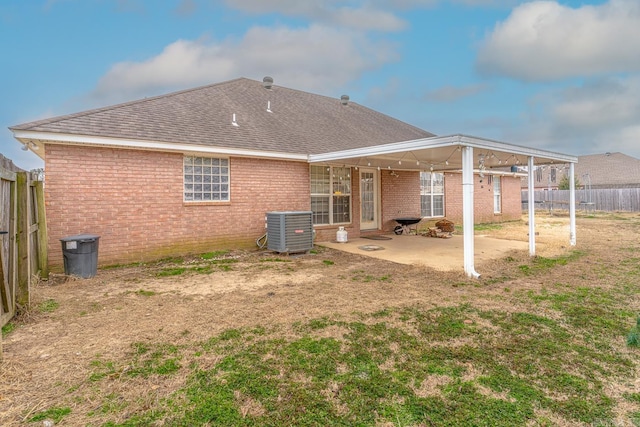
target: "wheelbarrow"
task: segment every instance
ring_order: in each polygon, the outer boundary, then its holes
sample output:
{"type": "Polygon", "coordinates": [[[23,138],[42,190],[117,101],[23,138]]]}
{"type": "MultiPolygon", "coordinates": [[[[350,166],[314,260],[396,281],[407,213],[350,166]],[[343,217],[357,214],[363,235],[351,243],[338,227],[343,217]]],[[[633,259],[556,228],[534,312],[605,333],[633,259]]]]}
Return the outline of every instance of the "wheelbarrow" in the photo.
{"type": "Polygon", "coordinates": [[[399,224],[394,229],[394,234],[398,235],[405,234],[411,234],[411,230],[410,226],[418,223],[423,219],[419,217],[406,217],[404,218],[396,218],[393,220],[399,224]]]}

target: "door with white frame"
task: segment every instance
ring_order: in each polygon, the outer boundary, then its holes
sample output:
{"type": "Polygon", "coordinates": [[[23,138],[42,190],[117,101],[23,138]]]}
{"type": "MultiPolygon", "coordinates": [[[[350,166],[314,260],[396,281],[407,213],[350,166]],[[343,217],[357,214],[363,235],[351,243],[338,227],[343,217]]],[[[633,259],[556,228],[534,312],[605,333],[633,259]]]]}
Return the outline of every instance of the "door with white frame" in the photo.
{"type": "Polygon", "coordinates": [[[360,230],[370,230],[379,228],[379,205],[378,201],[379,197],[379,175],[377,169],[360,169],[359,173],[360,185],[360,230]]]}

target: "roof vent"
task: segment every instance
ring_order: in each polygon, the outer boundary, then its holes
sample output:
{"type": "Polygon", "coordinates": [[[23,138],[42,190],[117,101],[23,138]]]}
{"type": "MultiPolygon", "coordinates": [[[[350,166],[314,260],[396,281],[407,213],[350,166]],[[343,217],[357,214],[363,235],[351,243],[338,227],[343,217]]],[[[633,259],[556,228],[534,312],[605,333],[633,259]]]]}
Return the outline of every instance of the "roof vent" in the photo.
{"type": "Polygon", "coordinates": [[[347,95],[342,95],[340,99],[341,99],[342,106],[343,105],[348,105],[349,101],[349,96],[347,95]]]}
{"type": "Polygon", "coordinates": [[[263,87],[270,90],[272,88],[273,84],[273,78],[269,76],[265,76],[263,79],[263,87]]]}

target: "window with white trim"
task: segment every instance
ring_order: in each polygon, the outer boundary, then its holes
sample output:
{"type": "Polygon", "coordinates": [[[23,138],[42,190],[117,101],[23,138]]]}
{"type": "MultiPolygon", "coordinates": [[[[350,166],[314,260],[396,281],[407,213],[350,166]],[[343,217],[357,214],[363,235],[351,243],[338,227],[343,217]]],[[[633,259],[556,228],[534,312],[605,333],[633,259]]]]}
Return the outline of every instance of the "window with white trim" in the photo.
{"type": "Polygon", "coordinates": [[[351,169],[343,167],[317,166],[313,165],[310,168],[311,194],[311,209],[313,213],[313,225],[343,224],[351,222],[351,169]]]}
{"type": "Polygon", "coordinates": [[[493,176],[493,187],[494,209],[494,213],[499,214],[497,213],[501,213],[501,177],[499,176],[493,176]]]}
{"type": "Polygon", "coordinates": [[[183,198],[184,202],[201,202],[203,201],[222,202],[230,200],[229,191],[229,159],[225,158],[213,158],[205,157],[185,156],[183,164],[184,187],[183,198]]]}
{"type": "Polygon", "coordinates": [[[424,172],[420,172],[421,195],[421,217],[444,217],[444,173],[424,172]]]}

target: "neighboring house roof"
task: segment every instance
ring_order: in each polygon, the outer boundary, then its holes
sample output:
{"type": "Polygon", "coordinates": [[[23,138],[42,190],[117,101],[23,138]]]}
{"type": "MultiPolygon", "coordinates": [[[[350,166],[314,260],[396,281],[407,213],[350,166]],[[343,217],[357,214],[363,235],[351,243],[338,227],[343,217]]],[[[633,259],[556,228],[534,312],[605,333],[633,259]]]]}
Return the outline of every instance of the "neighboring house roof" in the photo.
{"type": "Polygon", "coordinates": [[[0,167],[11,172],[24,172],[24,170],[15,165],[11,159],[5,157],[4,155],[0,154],[0,167]]]}
{"type": "Polygon", "coordinates": [[[88,111],[18,125],[10,128],[14,133],[39,135],[56,134],[56,140],[62,135],[102,137],[138,141],[151,141],[179,144],[307,155],[347,149],[353,149],[434,136],[433,134],[350,101],[344,106],[339,98],[332,98],[277,86],[268,89],[260,82],[244,78],[88,111]],[[234,114],[238,126],[231,125],[234,114]]]}
{"type": "Polygon", "coordinates": [[[589,180],[592,188],[603,188],[640,187],[640,160],[630,156],[618,152],[610,153],[578,156],[578,162],[575,166],[575,174],[582,185],[587,185],[589,180]]]}
{"type": "MultiPolygon", "coordinates": [[[[640,187],[640,160],[616,151],[615,153],[607,153],[578,156],[578,160],[573,169],[579,186],[587,186],[591,184],[591,188],[611,188],[640,187]]],[[[557,188],[563,176],[567,176],[570,168],[565,164],[557,164],[555,165],[546,165],[534,171],[534,184],[536,188],[557,188]]],[[[522,186],[527,188],[527,180],[523,178],[522,186]]]]}

